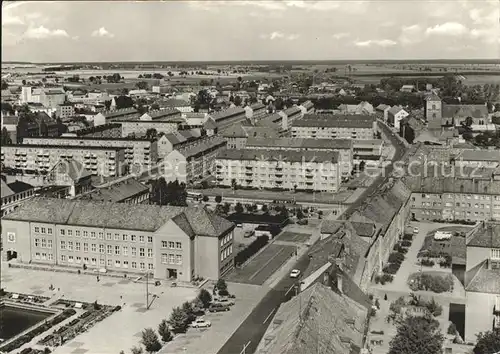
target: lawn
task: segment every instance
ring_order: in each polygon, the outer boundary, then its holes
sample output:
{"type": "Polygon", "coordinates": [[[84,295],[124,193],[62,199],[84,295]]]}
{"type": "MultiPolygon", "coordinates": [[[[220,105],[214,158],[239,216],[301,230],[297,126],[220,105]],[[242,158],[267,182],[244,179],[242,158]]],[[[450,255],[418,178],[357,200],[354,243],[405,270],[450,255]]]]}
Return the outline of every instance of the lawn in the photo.
{"type": "Polygon", "coordinates": [[[431,232],[426,235],[422,246],[419,252],[419,257],[428,254],[432,257],[441,253],[447,254],[451,256],[455,259],[465,259],[466,253],[465,241],[466,241],[465,237],[457,235],[458,233],[467,232],[471,227],[457,226],[447,226],[431,232]],[[434,235],[436,231],[450,231],[455,233],[450,240],[444,240],[440,241],[434,240],[434,235]]]}
{"type": "Polygon", "coordinates": [[[277,240],[283,241],[300,242],[304,242],[308,240],[311,235],[309,234],[292,232],[288,231],[284,231],[284,232],[280,234],[277,238],[277,240]]]}

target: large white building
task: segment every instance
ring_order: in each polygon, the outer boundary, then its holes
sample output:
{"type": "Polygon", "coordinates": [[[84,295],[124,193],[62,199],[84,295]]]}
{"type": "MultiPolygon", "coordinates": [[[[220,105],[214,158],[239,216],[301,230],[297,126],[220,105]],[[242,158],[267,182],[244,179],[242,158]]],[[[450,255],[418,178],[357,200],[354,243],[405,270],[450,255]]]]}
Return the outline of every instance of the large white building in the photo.
{"type": "Polygon", "coordinates": [[[24,86],[21,91],[20,102],[21,104],[28,103],[39,103],[46,107],[52,108],[54,109],[65,102],[66,98],[66,93],[61,87],[57,88],[36,88],[28,86],[24,86]]]}
{"type": "Polygon", "coordinates": [[[331,115],[327,114],[315,115],[310,115],[306,114],[303,118],[293,122],[291,129],[291,136],[299,138],[314,138],[335,139],[339,138],[356,139],[374,139],[377,127],[376,121],[372,116],[356,115],[331,115]]]}
{"type": "Polygon", "coordinates": [[[337,192],[341,181],[341,172],[339,166],[339,153],[335,151],[303,151],[299,153],[292,151],[254,149],[232,149],[221,151],[216,158],[216,179],[218,184],[222,186],[231,186],[235,183],[240,186],[258,189],[293,190],[337,192]]]}

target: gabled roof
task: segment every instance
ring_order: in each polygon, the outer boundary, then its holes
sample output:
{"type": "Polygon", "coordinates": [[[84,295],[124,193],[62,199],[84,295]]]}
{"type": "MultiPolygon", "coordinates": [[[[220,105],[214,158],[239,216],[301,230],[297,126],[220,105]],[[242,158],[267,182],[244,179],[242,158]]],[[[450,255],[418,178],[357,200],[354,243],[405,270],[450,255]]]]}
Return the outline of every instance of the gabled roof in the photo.
{"type": "Polygon", "coordinates": [[[255,111],[256,110],[266,109],[266,104],[265,106],[262,102],[258,102],[253,104],[252,105],[251,103],[250,108],[255,111]]]}
{"type": "Polygon", "coordinates": [[[20,181],[16,181],[14,182],[8,183],[8,186],[10,190],[17,194],[25,191],[30,190],[34,188],[33,186],[27,183],[20,181]]]}
{"type": "Polygon", "coordinates": [[[358,353],[363,345],[363,340],[367,315],[367,309],[345,296],[338,294],[323,284],[317,283],[281,305],[276,314],[257,349],[256,354],[295,354],[314,353],[351,354],[358,353]]]}
{"type": "Polygon", "coordinates": [[[469,247],[500,248],[500,223],[494,222],[484,222],[480,224],[473,230],[468,238],[467,245],[469,247]]]}
{"type": "Polygon", "coordinates": [[[294,162],[313,161],[317,163],[323,162],[326,163],[337,163],[339,160],[339,151],[314,151],[308,150],[304,151],[300,154],[294,151],[284,150],[276,150],[254,149],[223,149],[218,153],[216,158],[220,160],[265,160],[263,161],[271,160],[281,162],[294,162]]]}
{"type": "Polygon", "coordinates": [[[81,163],[73,159],[67,159],[61,160],[51,169],[50,173],[65,174],[75,182],[79,181],[81,179],[88,177],[92,175],[89,171],[87,171],[81,163]]]}
{"type": "Polygon", "coordinates": [[[376,109],[377,110],[384,111],[389,108],[390,108],[390,106],[385,104],[381,104],[377,106],[376,109]]]}
{"type": "Polygon", "coordinates": [[[30,202],[22,204],[18,209],[4,217],[3,220],[12,220],[87,226],[106,228],[155,232],[173,218],[183,213],[196,235],[218,237],[234,228],[234,224],[200,207],[180,207],[122,203],[100,202],[84,200],[78,200],[58,199],[38,197],[30,200],[30,202]]]}
{"type": "Polygon", "coordinates": [[[251,147],[267,147],[275,149],[276,148],[305,149],[329,149],[331,150],[344,149],[351,150],[353,143],[351,139],[326,139],[292,138],[278,138],[274,139],[262,138],[249,138],[246,146],[251,147]]]}
{"type": "Polygon", "coordinates": [[[465,290],[468,292],[474,292],[496,294],[500,294],[500,272],[496,269],[491,269],[489,266],[489,261],[490,260],[486,259],[468,271],[465,275],[465,290]]]}
{"type": "Polygon", "coordinates": [[[15,194],[15,192],[11,189],[9,187],[6,182],[2,179],[1,182],[1,198],[7,197],[15,194]]]}
{"type": "Polygon", "coordinates": [[[212,130],[217,129],[218,126],[217,125],[215,121],[210,116],[205,122],[203,126],[204,129],[208,130],[212,130]]]}
{"type": "Polygon", "coordinates": [[[398,106],[393,106],[390,110],[389,108],[389,113],[393,115],[395,115],[401,111],[405,111],[404,110],[402,107],[398,106]]]}
{"type": "Polygon", "coordinates": [[[243,114],[245,113],[245,111],[242,107],[238,107],[237,106],[233,107],[230,107],[224,110],[219,111],[214,113],[211,115],[215,122],[229,118],[236,115],[243,114]]]}
{"type": "Polygon", "coordinates": [[[80,199],[87,200],[99,201],[104,202],[110,202],[117,203],[122,202],[132,197],[137,195],[142,194],[149,190],[149,187],[144,185],[138,181],[134,179],[127,179],[121,182],[115,183],[106,187],[98,188],[89,193],[83,195],[80,199]]]}
{"type": "Polygon", "coordinates": [[[309,100],[308,100],[304,102],[299,106],[305,107],[303,108],[309,109],[314,107],[314,104],[309,100]]]}
{"type": "Polygon", "coordinates": [[[477,104],[472,105],[458,104],[443,104],[442,109],[442,118],[465,118],[469,117],[476,118],[488,118],[488,110],[485,105],[477,104]]]}
{"type": "Polygon", "coordinates": [[[425,99],[427,101],[441,101],[440,97],[433,93],[431,94],[426,96],[425,99]]]}

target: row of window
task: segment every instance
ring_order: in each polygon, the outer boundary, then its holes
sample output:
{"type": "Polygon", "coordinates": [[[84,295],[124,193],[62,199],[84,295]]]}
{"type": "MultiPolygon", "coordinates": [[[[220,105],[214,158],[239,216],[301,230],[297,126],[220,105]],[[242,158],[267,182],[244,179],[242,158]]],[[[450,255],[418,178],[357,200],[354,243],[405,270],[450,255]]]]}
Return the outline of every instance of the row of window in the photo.
{"type": "Polygon", "coordinates": [[[161,263],[166,264],[173,264],[182,265],[182,255],[170,254],[161,254],[161,263]]]}
{"type": "Polygon", "coordinates": [[[221,261],[223,261],[227,258],[232,254],[232,245],[231,245],[225,249],[221,252],[221,261]]]}
{"type": "Polygon", "coordinates": [[[220,242],[220,246],[222,247],[233,239],[233,235],[234,234],[230,233],[228,234],[223,238],[222,238],[220,242]]]}
{"type": "Polygon", "coordinates": [[[161,246],[162,248],[177,249],[182,249],[182,244],[181,242],[167,241],[163,241],[161,242],[161,246]]]}
{"type": "Polygon", "coordinates": [[[34,230],[35,233],[38,233],[52,235],[53,231],[52,228],[40,227],[35,227],[34,230]]]}
{"type": "Polygon", "coordinates": [[[34,258],[36,259],[47,260],[52,261],[53,259],[53,254],[51,253],[44,253],[36,252],[34,258]]]}
{"type": "MultiPolygon", "coordinates": [[[[90,244],[90,252],[97,253],[97,245],[99,248],[99,253],[103,254],[106,253],[109,255],[119,255],[128,256],[129,247],[127,246],[112,245],[96,244],[90,244]]],[[[60,240],[60,250],[77,251],[82,251],[82,244],[79,242],[68,241],[60,240]]],[[[139,249],[139,257],[145,257],[147,251],[147,258],[153,258],[153,249],[148,247],[146,252],[146,249],[141,246],[139,249]]],[[[131,253],[133,257],[137,256],[137,247],[130,247],[131,253]]],[[[83,243],[83,252],[89,252],[89,243],[83,243]]]]}
{"type": "MultiPolygon", "coordinates": [[[[138,239],[140,243],[144,243],[146,239],[144,235],[139,235],[137,239],[137,235],[133,235],[114,233],[114,236],[109,231],[106,235],[106,240],[122,241],[126,241],[137,242],[138,239]]],[[[90,239],[96,239],[96,232],[92,231],[89,233],[88,231],[83,231],[83,238],[88,238],[90,234],[90,239]]],[[[61,236],[73,236],[73,230],[70,229],[66,230],[61,228],[60,233],[61,236]]],[[[97,232],[98,239],[104,239],[104,232],[97,232]]],[[[75,230],[75,237],[80,237],[82,234],[80,230],[75,230]]],[[[153,236],[147,236],[147,242],[152,244],[153,240],[153,236]]]]}
{"type": "Polygon", "coordinates": [[[47,248],[51,249],[53,244],[53,241],[50,239],[41,238],[43,239],[34,238],[34,246],[36,247],[47,248]]]}
{"type": "MultiPolygon", "coordinates": [[[[99,265],[103,266],[119,268],[129,268],[129,263],[132,269],[138,269],[139,264],[139,269],[144,270],[146,269],[146,264],[143,262],[138,263],[134,261],[126,261],[114,260],[108,259],[105,263],[105,259],[99,259],[99,265]]],[[[81,264],[83,261],[83,264],[97,265],[97,259],[93,258],[76,256],[76,257],[72,256],[60,255],[60,261],[63,262],[81,264]]],[[[148,270],[153,270],[154,268],[153,263],[148,263],[147,266],[148,270]]]]}

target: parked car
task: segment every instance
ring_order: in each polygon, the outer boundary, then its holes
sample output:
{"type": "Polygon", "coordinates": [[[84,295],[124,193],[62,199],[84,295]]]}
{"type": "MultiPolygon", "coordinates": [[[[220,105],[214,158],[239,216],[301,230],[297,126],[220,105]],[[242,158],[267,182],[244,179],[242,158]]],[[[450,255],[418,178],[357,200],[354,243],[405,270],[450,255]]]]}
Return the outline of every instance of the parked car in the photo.
{"type": "Polygon", "coordinates": [[[295,269],[291,271],[290,276],[292,278],[297,278],[300,274],[301,273],[300,270],[295,269]]]}
{"type": "Polygon", "coordinates": [[[210,305],[208,309],[209,312],[219,312],[230,311],[230,306],[226,304],[218,303],[214,303],[210,305]]]}
{"type": "Polygon", "coordinates": [[[191,325],[192,328],[206,328],[211,327],[211,322],[206,320],[202,318],[199,318],[195,320],[191,325]]]}
{"type": "Polygon", "coordinates": [[[255,235],[255,230],[246,230],[244,233],[244,237],[247,238],[252,236],[255,235]]]}
{"type": "Polygon", "coordinates": [[[227,297],[215,296],[214,298],[214,302],[219,303],[230,306],[232,306],[236,303],[235,302],[231,300],[227,297]]]}
{"type": "Polygon", "coordinates": [[[416,234],[420,233],[419,232],[419,228],[418,227],[414,227],[413,229],[413,233],[416,234]]]}

